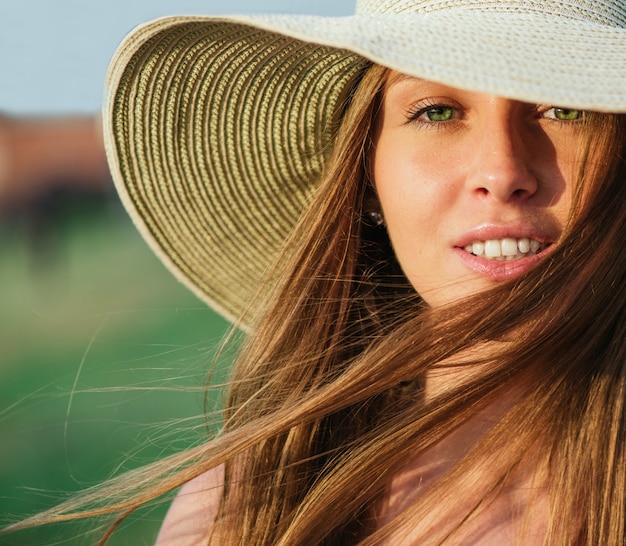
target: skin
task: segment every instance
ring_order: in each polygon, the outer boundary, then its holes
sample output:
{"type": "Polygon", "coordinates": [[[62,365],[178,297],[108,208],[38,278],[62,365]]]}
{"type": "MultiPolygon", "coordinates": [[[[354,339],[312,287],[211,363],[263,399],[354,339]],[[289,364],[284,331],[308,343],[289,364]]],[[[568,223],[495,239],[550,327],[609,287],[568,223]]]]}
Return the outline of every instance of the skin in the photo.
{"type": "Polygon", "coordinates": [[[488,288],[495,283],[513,278],[527,270],[550,251],[549,246],[557,240],[568,217],[578,166],[575,153],[585,136],[582,112],[556,108],[552,105],[534,105],[485,94],[457,89],[391,72],[385,92],[372,160],[375,184],[391,241],[400,264],[416,291],[432,306],[437,307],[488,288]],[[473,257],[462,248],[475,241],[498,240],[504,238],[535,239],[548,248],[536,255],[504,262],[473,257]]]}
{"type": "MultiPolygon", "coordinates": [[[[484,94],[465,91],[391,72],[387,85],[375,134],[372,167],[376,189],[394,250],[408,279],[429,305],[436,307],[476,293],[523,273],[550,252],[550,245],[556,242],[568,217],[578,165],[575,152],[586,136],[578,112],[556,108],[552,105],[533,105],[484,94]],[[537,254],[503,262],[470,256],[463,247],[475,241],[504,239],[533,238],[546,247],[537,254]]],[[[485,510],[478,513],[449,545],[513,545],[522,528],[526,546],[543,544],[547,513],[540,472],[531,465],[531,470],[523,468],[510,481],[510,487],[485,510]],[[531,525],[519,516],[528,507],[531,525]],[[528,491],[539,492],[530,498],[528,491]]],[[[492,406],[418,459],[410,462],[392,481],[377,520],[383,525],[421,495],[483,436],[511,405],[516,397],[512,395],[492,406]]],[[[205,543],[223,483],[221,467],[190,481],[177,496],[163,524],[157,544],[195,545],[205,543]]],[[[454,510],[411,524],[411,533],[392,535],[385,544],[430,544],[433,529],[441,529],[441,519],[464,515],[471,506],[460,505],[454,510]]],[[[461,378],[442,373],[437,377],[427,377],[427,396],[434,396],[461,378]]],[[[478,471],[487,477],[491,469],[488,462],[478,471]]],[[[470,477],[480,481],[480,475],[470,477]]]]}
{"type": "MultiPolygon", "coordinates": [[[[466,91],[392,72],[388,78],[377,128],[372,159],[374,181],[390,239],[401,267],[415,289],[431,307],[443,306],[519,276],[549,254],[567,223],[580,164],[576,155],[587,139],[582,112],[548,105],[529,104],[487,94],[466,91]],[[503,261],[474,256],[465,248],[473,243],[505,239],[531,239],[541,244],[539,252],[503,261]]],[[[524,545],[543,545],[547,521],[545,475],[530,455],[506,488],[488,507],[472,517],[464,528],[445,544],[460,546],[515,544],[521,533],[524,545]]],[[[399,472],[390,484],[379,521],[384,524],[429,490],[507,411],[517,398],[512,391],[399,472]]],[[[442,513],[432,513],[430,518],[411,521],[409,534],[394,534],[386,544],[423,544],[438,543],[434,536],[446,523],[463,517],[471,507],[471,502],[442,506],[442,513]]],[[[426,377],[426,399],[431,399],[465,380],[462,372],[440,369],[426,377]]],[[[476,484],[487,483],[498,456],[494,452],[494,461],[487,461],[468,479],[467,490],[482,494],[476,484]]]]}
{"type": "Polygon", "coordinates": [[[209,537],[209,532],[218,509],[224,481],[222,465],[205,473],[190,481],[181,488],[172,504],[160,529],[155,546],[187,546],[206,545],[209,537]]]}

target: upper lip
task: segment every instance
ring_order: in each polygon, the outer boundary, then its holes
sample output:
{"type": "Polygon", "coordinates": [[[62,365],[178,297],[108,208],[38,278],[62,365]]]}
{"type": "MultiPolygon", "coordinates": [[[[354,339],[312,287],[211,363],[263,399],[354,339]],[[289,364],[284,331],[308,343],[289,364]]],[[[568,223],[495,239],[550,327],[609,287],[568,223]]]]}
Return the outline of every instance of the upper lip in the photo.
{"type": "Polygon", "coordinates": [[[459,247],[464,247],[477,241],[498,240],[498,239],[511,238],[519,239],[524,238],[533,239],[543,243],[551,243],[555,242],[559,235],[559,230],[555,225],[547,224],[540,226],[524,222],[502,224],[486,223],[473,227],[464,233],[454,242],[454,246],[459,247]]]}

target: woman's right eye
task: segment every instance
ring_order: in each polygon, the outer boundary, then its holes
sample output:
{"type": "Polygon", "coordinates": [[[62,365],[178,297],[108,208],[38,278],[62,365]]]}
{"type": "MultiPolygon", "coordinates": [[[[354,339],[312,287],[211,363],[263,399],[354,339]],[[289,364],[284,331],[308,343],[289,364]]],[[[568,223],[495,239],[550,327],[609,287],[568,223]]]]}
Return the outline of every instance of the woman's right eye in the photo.
{"type": "Polygon", "coordinates": [[[453,118],[454,111],[452,107],[446,106],[437,106],[427,110],[423,113],[429,121],[434,122],[439,122],[448,121],[453,118]]]}
{"type": "Polygon", "coordinates": [[[430,104],[426,105],[417,105],[407,112],[407,117],[410,122],[415,121],[428,124],[435,124],[449,121],[458,117],[456,114],[456,109],[452,106],[445,104],[430,104]]]}

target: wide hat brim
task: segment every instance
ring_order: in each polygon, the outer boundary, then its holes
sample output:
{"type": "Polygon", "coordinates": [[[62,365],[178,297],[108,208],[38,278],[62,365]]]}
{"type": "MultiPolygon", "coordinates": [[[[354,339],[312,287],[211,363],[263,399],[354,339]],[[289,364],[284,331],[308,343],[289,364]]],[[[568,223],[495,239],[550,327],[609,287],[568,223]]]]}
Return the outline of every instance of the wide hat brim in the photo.
{"type": "Polygon", "coordinates": [[[547,13],[442,10],[430,13],[366,14],[336,18],[306,16],[168,17],[140,26],[121,43],[107,75],[103,121],[106,147],[113,178],[124,205],[152,249],[185,285],[226,318],[249,323],[256,313],[253,296],[312,195],[321,176],[339,117],[352,89],[372,61],[415,76],[462,88],[535,103],[609,112],[626,112],[626,30],[578,17],[566,18],[547,13]]]}

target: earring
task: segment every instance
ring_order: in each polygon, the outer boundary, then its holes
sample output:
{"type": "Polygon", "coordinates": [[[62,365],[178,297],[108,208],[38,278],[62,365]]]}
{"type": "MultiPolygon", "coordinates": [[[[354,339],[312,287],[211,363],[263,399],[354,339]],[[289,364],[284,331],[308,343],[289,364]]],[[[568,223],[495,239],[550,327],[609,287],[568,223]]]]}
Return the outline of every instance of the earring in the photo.
{"type": "Polygon", "coordinates": [[[364,214],[364,223],[372,227],[379,227],[384,226],[384,219],[381,211],[374,210],[372,211],[366,211],[364,214]]]}

